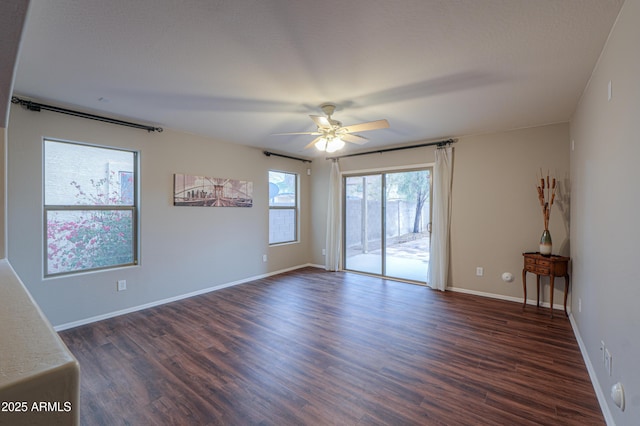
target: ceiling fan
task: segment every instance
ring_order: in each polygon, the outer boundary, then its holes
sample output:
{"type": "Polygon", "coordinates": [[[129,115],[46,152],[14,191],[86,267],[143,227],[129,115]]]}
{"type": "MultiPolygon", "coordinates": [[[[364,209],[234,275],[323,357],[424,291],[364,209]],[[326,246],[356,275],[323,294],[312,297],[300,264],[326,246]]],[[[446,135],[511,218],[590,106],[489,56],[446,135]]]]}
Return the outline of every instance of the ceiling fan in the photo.
{"type": "Polygon", "coordinates": [[[353,133],[381,129],[390,127],[388,121],[384,119],[347,126],[342,126],[341,122],[331,118],[337,106],[331,103],[326,103],[320,106],[326,116],[309,115],[317,126],[317,130],[312,132],[303,132],[281,133],[276,135],[313,135],[317,137],[308,144],[305,149],[315,145],[317,149],[331,153],[341,149],[347,142],[360,145],[366,143],[369,139],[353,133]]]}

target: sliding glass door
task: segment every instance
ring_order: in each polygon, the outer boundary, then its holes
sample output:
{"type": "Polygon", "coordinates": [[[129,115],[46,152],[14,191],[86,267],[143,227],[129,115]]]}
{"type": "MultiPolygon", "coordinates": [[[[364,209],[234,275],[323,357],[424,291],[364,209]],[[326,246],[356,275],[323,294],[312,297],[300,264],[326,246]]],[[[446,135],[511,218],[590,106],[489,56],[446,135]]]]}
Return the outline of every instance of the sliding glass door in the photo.
{"type": "Polygon", "coordinates": [[[344,236],[346,243],[344,268],[378,275],[383,275],[382,238],[382,175],[368,175],[345,177],[345,219],[344,236]]]}
{"type": "Polygon", "coordinates": [[[420,282],[427,282],[429,252],[431,207],[431,168],[418,169],[420,170],[383,172],[349,176],[344,176],[344,261],[345,269],[396,278],[420,282]]]}

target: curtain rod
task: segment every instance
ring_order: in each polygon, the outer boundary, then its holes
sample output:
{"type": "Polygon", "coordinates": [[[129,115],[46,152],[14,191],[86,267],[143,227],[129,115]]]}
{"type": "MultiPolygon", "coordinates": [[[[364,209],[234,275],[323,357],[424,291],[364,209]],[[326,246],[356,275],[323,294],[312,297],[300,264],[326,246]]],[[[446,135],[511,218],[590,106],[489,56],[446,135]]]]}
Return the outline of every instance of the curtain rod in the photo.
{"type": "Polygon", "coordinates": [[[139,124],[116,119],[96,115],[72,110],[64,108],[43,104],[23,99],[13,96],[11,100],[11,104],[18,104],[30,111],[37,111],[46,110],[63,114],[114,124],[140,129],[146,130],[149,132],[161,132],[164,130],[160,127],[156,127],[139,124]]]}
{"type": "Polygon", "coordinates": [[[279,157],[291,159],[299,161],[306,163],[312,163],[312,161],[310,160],[294,157],[282,154],[280,154],[268,151],[263,151],[264,155],[269,156],[277,156],[279,157]]]}
{"type": "Polygon", "coordinates": [[[426,143],[415,145],[407,146],[403,146],[378,150],[372,151],[349,154],[333,157],[326,157],[326,160],[337,160],[341,158],[351,157],[356,156],[380,153],[378,154],[394,151],[410,149],[431,146],[438,145],[436,146],[440,147],[457,142],[457,139],[450,138],[445,140],[426,143]]]}

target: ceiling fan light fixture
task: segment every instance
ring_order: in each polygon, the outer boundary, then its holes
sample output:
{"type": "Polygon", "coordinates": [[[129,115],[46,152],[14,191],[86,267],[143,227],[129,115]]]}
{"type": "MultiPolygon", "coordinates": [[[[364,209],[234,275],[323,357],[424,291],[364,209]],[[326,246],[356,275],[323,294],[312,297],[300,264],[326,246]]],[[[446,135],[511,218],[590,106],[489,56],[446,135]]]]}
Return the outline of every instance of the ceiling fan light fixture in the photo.
{"type": "Polygon", "coordinates": [[[315,143],[315,147],[320,151],[325,151],[327,147],[327,142],[326,138],[321,138],[315,143]]]}
{"type": "Polygon", "coordinates": [[[323,151],[328,153],[332,153],[343,148],[345,146],[345,142],[341,138],[328,136],[329,137],[323,137],[318,140],[315,144],[315,146],[319,151],[323,151]]]}
{"type": "Polygon", "coordinates": [[[331,153],[341,149],[345,146],[345,142],[342,139],[338,138],[333,138],[327,142],[326,148],[326,152],[331,153]]]}

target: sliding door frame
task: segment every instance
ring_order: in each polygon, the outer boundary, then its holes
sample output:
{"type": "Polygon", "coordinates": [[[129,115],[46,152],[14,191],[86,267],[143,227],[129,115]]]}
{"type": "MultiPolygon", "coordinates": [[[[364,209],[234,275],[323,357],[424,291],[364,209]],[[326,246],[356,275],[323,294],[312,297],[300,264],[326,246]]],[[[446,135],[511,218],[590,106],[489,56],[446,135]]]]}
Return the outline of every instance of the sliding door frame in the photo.
{"type": "Polygon", "coordinates": [[[411,280],[398,277],[386,276],[386,201],[386,174],[429,170],[430,174],[429,191],[430,196],[429,209],[429,240],[431,237],[431,221],[433,209],[432,197],[433,187],[433,173],[434,163],[425,163],[407,166],[389,167],[348,171],[341,172],[342,198],[342,210],[341,215],[343,226],[341,239],[343,248],[341,258],[343,270],[386,278],[412,282],[425,285],[425,282],[411,280]],[[346,218],[347,214],[347,190],[346,186],[347,178],[362,176],[371,176],[374,175],[380,175],[381,179],[381,192],[380,196],[381,204],[381,273],[377,274],[369,272],[347,269],[347,222],[346,218]]]}

